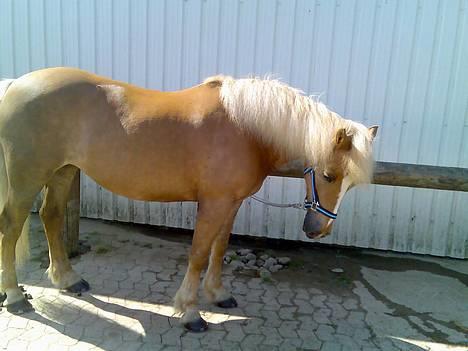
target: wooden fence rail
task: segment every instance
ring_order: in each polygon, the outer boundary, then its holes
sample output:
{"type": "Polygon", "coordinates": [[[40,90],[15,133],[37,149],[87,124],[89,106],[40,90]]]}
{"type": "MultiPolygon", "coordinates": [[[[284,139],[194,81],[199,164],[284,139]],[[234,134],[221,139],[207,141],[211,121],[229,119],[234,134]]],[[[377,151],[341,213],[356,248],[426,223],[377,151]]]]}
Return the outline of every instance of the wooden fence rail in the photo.
{"type": "MultiPolygon", "coordinates": [[[[373,183],[383,185],[423,188],[458,191],[468,192],[468,169],[451,167],[445,167],[387,162],[377,162],[375,168],[373,183]]],[[[64,229],[64,236],[68,253],[71,254],[78,252],[79,221],[80,201],[80,184],[78,175],[75,180],[70,191],[70,197],[67,205],[64,229]]],[[[278,176],[299,178],[303,178],[302,168],[302,164],[295,162],[271,175],[278,176]]]]}
{"type": "MultiPolygon", "coordinates": [[[[458,191],[468,192],[468,169],[463,168],[434,166],[386,162],[376,162],[374,174],[373,184],[408,187],[458,191]]],[[[298,178],[303,178],[302,168],[301,164],[295,162],[280,170],[271,175],[298,178]]]]}

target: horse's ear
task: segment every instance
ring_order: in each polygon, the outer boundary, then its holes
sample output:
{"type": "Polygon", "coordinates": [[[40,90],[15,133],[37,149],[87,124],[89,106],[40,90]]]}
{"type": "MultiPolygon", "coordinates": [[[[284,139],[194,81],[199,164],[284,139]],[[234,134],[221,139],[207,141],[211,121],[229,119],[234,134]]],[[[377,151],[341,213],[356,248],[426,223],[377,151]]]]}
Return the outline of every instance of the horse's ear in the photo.
{"type": "Polygon", "coordinates": [[[351,149],[352,145],[352,135],[348,135],[345,128],[342,128],[337,131],[335,138],[335,149],[338,150],[348,151],[351,149]]]}
{"type": "Polygon", "coordinates": [[[368,128],[369,132],[371,136],[371,137],[372,142],[375,138],[377,134],[378,128],[378,126],[376,125],[374,126],[372,126],[368,128]]]}

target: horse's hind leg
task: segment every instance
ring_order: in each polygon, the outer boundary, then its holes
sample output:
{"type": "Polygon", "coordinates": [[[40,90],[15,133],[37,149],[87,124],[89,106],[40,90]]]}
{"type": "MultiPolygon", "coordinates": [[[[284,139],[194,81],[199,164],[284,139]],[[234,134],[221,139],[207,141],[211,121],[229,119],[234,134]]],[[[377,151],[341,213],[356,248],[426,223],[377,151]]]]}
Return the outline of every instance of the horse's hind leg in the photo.
{"type": "Polygon", "coordinates": [[[197,296],[201,272],[206,266],[214,240],[221,232],[226,223],[231,221],[237,212],[240,202],[223,199],[218,200],[200,201],[198,210],[196,226],[194,234],[187,272],[181,285],[175,297],[175,309],[184,313],[182,321],[187,329],[197,332],[205,331],[209,325],[201,318],[198,307],[197,296]]]}
{"type": "Polygon", "coordinates": [[[27,300],[18,286],[15,265],[15,250],[18,239],[21,234],[23,226],[28,215],[36,193],[32,192],[26,197],[26,191],[15,191],[15,189],[10,187],[8,192],[8,196],[0,215],[0,249],[1,265],[0,263],[1,288],[2,292],[6,293],[6,300],[4,304],[10,312],[16,313],[29,311],[33,309],[31,304],[27,300]]]}
{"type": "Polygon", "coordinates": [[[89,290],[89,284],[84,280],[73,270],[69,261],[62,236],[62,232],[64,220],[64,215],[70,187],[79,168],[71,165],[67,165],[59,169],[45,186],[44,197],[43,203],[40,212],[40,216],[44,224],[45,231],[48,242],[50,263],[48,270],[48,274],[54,286],[72,292],[80,292],[89,290]]]}

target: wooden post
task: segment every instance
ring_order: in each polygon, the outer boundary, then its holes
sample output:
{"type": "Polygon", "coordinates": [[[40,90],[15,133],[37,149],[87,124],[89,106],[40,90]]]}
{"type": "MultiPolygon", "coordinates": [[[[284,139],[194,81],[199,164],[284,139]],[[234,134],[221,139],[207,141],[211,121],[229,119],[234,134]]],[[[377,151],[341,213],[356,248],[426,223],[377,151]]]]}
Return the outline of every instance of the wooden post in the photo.
{"type": "Polygon", "coordinates": [[[80,172],[78,171],[75,176],[70,189],[69,197],[66,208],[64,225],[63,232],[63,237],[65,244],[66,249],[69,257],[77,255],[79,252],[79,231],[80,209],[80,172]]]}

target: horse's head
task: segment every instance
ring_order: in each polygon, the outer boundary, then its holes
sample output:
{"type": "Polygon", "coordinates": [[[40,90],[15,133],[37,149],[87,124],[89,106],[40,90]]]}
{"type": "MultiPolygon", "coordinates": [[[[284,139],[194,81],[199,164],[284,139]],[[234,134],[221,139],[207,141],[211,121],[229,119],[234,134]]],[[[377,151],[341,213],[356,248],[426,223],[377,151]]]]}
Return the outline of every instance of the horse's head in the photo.
{"type": "Polygon", "coordinates": [[[372,174],[372,142],[376,135],[378,127],[364,128],[356,123],[354,128],[342,128],[337,130],[330,151],[330,156],[324,164],[316,168],[307,167],[304,172],[304,178],[306,182],[307,193],[305,204],[307,211],[304,221],[303,229],[307,236],[314,239],[322,238],[330,233],[339,207],[346,192],[358,183],[370,182],[372,174]]]}

